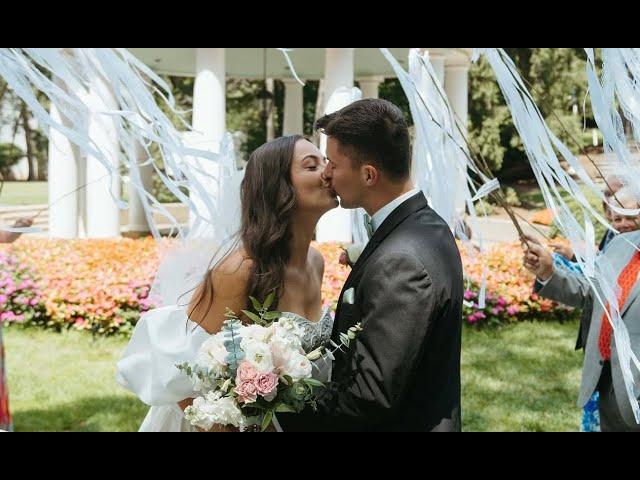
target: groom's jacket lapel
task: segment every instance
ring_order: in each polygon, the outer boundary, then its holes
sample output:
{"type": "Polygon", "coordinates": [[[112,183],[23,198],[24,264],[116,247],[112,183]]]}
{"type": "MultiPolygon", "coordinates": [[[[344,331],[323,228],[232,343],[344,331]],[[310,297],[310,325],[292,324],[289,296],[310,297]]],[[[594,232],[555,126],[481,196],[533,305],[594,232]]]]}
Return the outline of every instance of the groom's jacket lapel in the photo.
{"type": "Polygon", "coordinates": [[[428,206],[427,200],[422,192],[419,193],[408,199],[397,207],[384,221],[374,233],[372,237],[359,257],[345,283],[343,290],[344,291],[351,287],[359,277],[358,275],[366,263],[367,260],[371,255],[391,232],[410,215],[428,206]]]}
{"type": "Polygon", "coordinates": [[[336,319],[332,334],[334,338],[340,330],[340,317],[342,306],[344,293],[353,286],[358,284],[365,264],[367,260],[375,251],[388,235],[410,215],[429,206],[423,193],[421,192],[407,200],[397,207],[385,220],[375,232],[358,259],[353,268],[344,285],[339,298],[336,313],[336,319]]]}

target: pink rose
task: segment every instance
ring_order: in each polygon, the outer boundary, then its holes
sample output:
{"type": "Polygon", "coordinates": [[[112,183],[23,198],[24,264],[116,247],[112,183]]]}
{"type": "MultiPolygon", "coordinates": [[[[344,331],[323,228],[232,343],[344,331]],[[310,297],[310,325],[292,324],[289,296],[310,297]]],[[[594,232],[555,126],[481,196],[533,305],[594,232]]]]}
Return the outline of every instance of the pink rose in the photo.
{"type": "Polygon", "coordinates": [[[259,394],[269,401],[275,398],[275,394],[277,390],[278,376],[271,372],[269,373],[261,373],[255,381],[255,385],[259,394]]]}
{"type": "Polygon", "coordinates": [[[246,404],[255,402],[257,398],[257,389],[255,385],[252,381],[244,382],[237,386],[234,390],[238,395],[238,400],[246,404]]]}
{"type": "Polygon", "coordinates": [[[243,361],[240,365],[237,372],[236,380],[236,384],[241,384],[245,382],[250,382],[256,379],[259,373],[258,369],[248,361],[243,361]]]}

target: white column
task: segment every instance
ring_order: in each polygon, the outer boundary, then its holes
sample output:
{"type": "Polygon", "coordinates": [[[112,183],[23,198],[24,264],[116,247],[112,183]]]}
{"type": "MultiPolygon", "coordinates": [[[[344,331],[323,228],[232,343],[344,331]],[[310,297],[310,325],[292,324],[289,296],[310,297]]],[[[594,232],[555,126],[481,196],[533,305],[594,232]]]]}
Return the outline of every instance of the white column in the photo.
{"type": "Polygon", "coordinates": [[[438,80],[442,86],[445,82],[445,61],[446,59],[444,51],[447,49],[427,49],[429,54],[429,59],[433,67],[436,74],[438,80]]]}
{"type": "MultiPolygon", "coordinates": [[[[78,157],[79,152],[66,136],[54,128],[49,127],[48,161],[48,197],[50,203],[54,202],[49,211],[49,235],[54,238],[78,238],[78,229],[79,195],[77,190],[79,186],[78,157]]],[[[70,127],[69,122],[61,116],[57,107],[52,102],[50,113],[52,120],[70,127]]]]}
{"type": "MultiPolygon", "coordinates": [[[[456,57],[446,64],[446,70],[444,87],[451,106],[457,118],[460,122],[466,136],[468,112],[468,80],[469,60],[465,58],[458,58],[456,57]]],[[[455,203],[458,213],[464,212],[465,206],[463,191],[466,180],[463,172],[459,172],[459,186],[456,190],[456,199],[455,203]]]]}
{"type": "MultiPolygon", "coordinates": [[[[324,105],[324,113],[330,113],[344,107],[347,103],[340,104],[334,101],[331,102],[331,111],[326,110],[332,95],[339,87],[353,87],[354,81],[354,48],[327,48],[325,60],[324,105]]],[[[316,240],[322,242],[332,241],[347,242],[352,242],[351,211],[339,207],[324,214],[318,223],[316,231],[316,240]]],[[[321,142],[321,150],[325,150],[327,142],[321,142]]]]}
{"type": "MultiPolygon", "coordinates": [[[[184,138],[191,147],[217,152],[226,129],[226,79],[225,48],[196,48],[196,76],[194,85],[193,106],[193,128],[195,132],[187,134],[184,138]]],[[[191,159],[207,174],[198,176],[199,182],[215,197],[217,193],[216,186],[219,170],[218,165],[206,159],[191,159]]],[[[193,190],[189,194],[199,214],[208,220],[212,216],[204,200],[197,191],[193,190]]],[[[190,227],[194,226],[197,216],[191,211],[190,216],[190,227]]]]}
{"type": "Polygon", "coordinates": [[[193,106],[193,128],[207,138],[219,142],[225,133],[226,85],[225,48],[196,48],[196,76],[194,85],[193,106]]]}
{"type": "Polygon", "coordinates": [[[283,130],[283,135],[299,134],[303,135],[303,87],[296,79],[290,78],[286,78],[282,80],[285,88],[283,130]]]}
{"type": "Polygon", "coordinates": [[[138,165],[139,179],[137,179],[134,173],[130,171],[130,179],[128,187],[129,206],[128,215],[128,233],[135,235],[139,235],[149,233],[150,229],[143,202],[147,202],[140,194],[138,189],[134,185],[135,180],[142,184],[146,191],[150,191],[152,187],[152,180],[153,168],[152,164],[140,165],[148,161],[148,154],[142,145],[137,144],[136,149],[136,161],[138,165]]]}
{"type": "Polygon", "coordinates": [[[367,77],[359,79],[359,86],[362,92],[362,98],[372,98],[376,99],[379,98],[379,85],[384,81],[384,77],[379,77],[367,77]]]}
{"type": "Polygon", "coordinates": [[[446,65],[445,84],[445,91],[452,107],[465,129],[466,129],[468,120],[468,75],[469,65],[461,63],[454,63],[446,65]]]}
{"type": "Polygon", "coordinates": [[[353,87],[354,83],[354,48],[326,48],[325,63],[325,68],[324,101],[323,110],[327,113],[332,113],[326,111],[329,99],[336,90],[341,87],[353,87]]]}
{"type": "Polygon", "coordinates": [[[88,154],[86,164],[86,233],[88,238],[103,238],[120,236],[120,213],[116,200],[120,199],[121,190],[120,177],[117,173],[120,151],[117,132],[112,116],[103,112],[116,109],[116,102],[110,87],[102,77],[96,76],[91,79],[89,96],[87,102],[90,108],[89,135],[109,165],[108,170],[98,158],[88,154]],[[116,169],[116,174],[112,177],[107,173],[116,169]]]}

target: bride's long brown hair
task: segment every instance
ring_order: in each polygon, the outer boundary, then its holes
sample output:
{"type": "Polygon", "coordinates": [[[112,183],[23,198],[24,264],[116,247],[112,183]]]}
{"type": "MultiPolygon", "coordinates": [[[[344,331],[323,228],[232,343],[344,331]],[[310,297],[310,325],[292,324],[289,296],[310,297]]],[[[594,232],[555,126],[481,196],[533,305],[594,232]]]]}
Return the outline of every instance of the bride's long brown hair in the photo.
{"type": "Polygon", "coordinates": [[[292,162],[296,143],[305,137],[298,135],[291,135],[278,138],[268,142],[259,147],[250,155],[241,185],[241,225],[231,249],[224,257],[208,270],[198,291],[197,298],[189,312],[189,318],[204,299],[208,297],[209,301],[201,322],[213,303],[213,284],[211,271],[216,269],[228,256],[240,246],[253,263],[247,293],[263,302],[270,292],[276,290],[276,300],[271,308],[276,308],[283,289],[285,267],[290,259],[291,251],[291,223],[296,204],[296,196],[291,177],[292,162]]]}

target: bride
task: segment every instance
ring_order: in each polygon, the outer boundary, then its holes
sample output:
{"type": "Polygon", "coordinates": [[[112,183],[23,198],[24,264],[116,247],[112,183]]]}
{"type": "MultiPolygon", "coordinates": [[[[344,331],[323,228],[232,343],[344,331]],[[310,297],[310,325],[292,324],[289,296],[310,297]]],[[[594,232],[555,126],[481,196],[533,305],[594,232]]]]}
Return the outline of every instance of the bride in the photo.
{"type": "MultiPolygon", "coordinates": [[[[328,342],[331,335],[333,320],[328,309],[322,309],[321,287],[325,263],[320,253],[310,246],[318,220],[325,213],[338,205],[337,195],[322,178],[326,160],[319,150],[302,136],[292,135],[275,139],[259,147],[250,156],[240,188],[241,206],[241,222],[235,246],[209,270],[195,291],[188,305],[170,305],[150,311],[141,318],[118,366],[117,381],[151,407],[139,431],[192,431],[182,412],[197,394],[192,388],[190,381],[174,365],[193,360],[199,347],[208,337],[221,329],[226,306],[237,312],[250,308],[247,302],[249,295],[263,301],[274,288],[278,296],[273,308],[298,322],[304,331],[303,348],[308,351],[328,342]]],[[[314,369],[314,377],[322,381],[329,380],[330,373],[322,361],[314,369]]]]}

